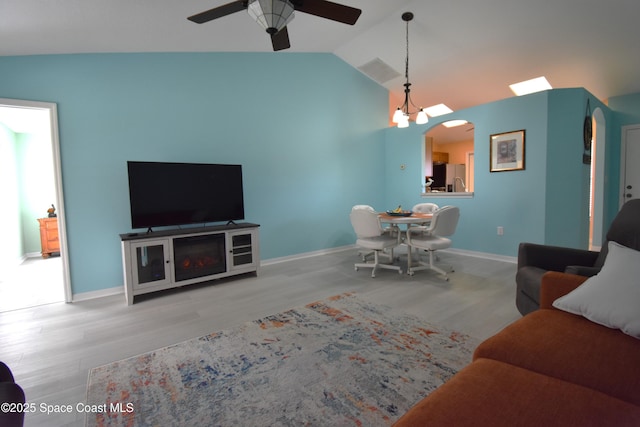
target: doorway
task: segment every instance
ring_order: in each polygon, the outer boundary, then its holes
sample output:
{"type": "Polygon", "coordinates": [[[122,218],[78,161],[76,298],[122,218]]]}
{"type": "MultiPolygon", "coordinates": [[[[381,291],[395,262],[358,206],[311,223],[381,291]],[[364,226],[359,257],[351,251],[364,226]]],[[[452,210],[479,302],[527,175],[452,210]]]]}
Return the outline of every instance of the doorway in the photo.
{"type": "Polygon", "coordinates": [[[4,237],[0,257],[0,293],[2,300],[0,312],[60,301],[70,302],[72,294],[70,288],[64,205],[62,190],[60,153],[58,134],[57,107],[54,103],[29,101],[0,98],[0,157],[3,186],[0,191],[4,206],[0,211],[0,226],[4,237]],[[45,259],[41,255],[39,218],[48,218],[51,205],[55,206],[55,211],[59,244],[59,255],[45,259]]]}
{"type": "Polygon", "coordinates": [[[603,240],[604,202],[605,161],[606,141],[605,134],[606,123],[604,115],[600,108],[596,108],[593,113],[592,118],[593,133],[592,146],[592,155],[590,175],[589,219],[589,250],[600,251],[603,240]]]}
{"type": "Polygon", "coordinates": [[[620,208],[627,201],[640,198],[640,168],[637,167],[640,161],[640,125],[623,126],[622,133],[621,161],[620,198],[620,208]]]}

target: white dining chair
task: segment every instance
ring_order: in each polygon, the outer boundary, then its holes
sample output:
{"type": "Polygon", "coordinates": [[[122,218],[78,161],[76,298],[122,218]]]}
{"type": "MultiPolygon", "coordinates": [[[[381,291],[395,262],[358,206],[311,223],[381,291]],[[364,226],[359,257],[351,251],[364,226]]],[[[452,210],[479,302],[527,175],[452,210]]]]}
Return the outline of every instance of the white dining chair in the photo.
{"type": "Polygon", "coordinates": [[[370,206],[366,205],[357,205],[352,208],[350,215],[351,223],[356,234],[356,246],[373,251],[374,258],[373,262],[356,263],[354,266],[357,272],[360,268],[372,268],[371,276],[375,277],[377,269],[388,269],[395,270],[402,274],[401,266],[392,264],[394,260],[393,249],[401,243],[400,234],[396,228],[383,229],[377,212],[370,206]],[[381,262],[381,257],[386,258],[389,263],[381,262]],[[389,253],[384,252],[389,249],[389,253]]]}
{"type": "Polygon", "coordinates": [[[437,204],[433,203],[421,203],[414,205],[412,209],[413,212],[424,213],[432,213],[436,211],[439,207],[437,204]]]}
{"type": "MultiPolygon", "coordinates": [[[[419,203],[413,206],[412,211],[413,212],[429,214],[432,214],[439,209],[438,205],[434,203],[428,203],[419,203]]],[[[416,225],[410,225],[410,227],[422,227],[422,229],[427,229],[429,222],[425,223],[416,225]]],[[[419,257],[419,252],[417,249],[416,253],[419,257]]]]}
{"type": "Polygon", "coordinates": [[[432,217],[430,225],[426,227],[413,227],[408,229],[406,233],[406,242],[410,248],[422,249],[428,252],[429,256],[429,263],[423,262],[418,259],[419,267],[412,267],[411,250],[409,251],[408,268],[408,274],[413,275],[416,271],[430,269],[438,272],[444,275],[446,280],[449,280],[447,272],[434,264],[434,253],[438,250],[449,248],[453,242],[448,238],[454,234],[459,220],[460,212],[458,207],[452,206],[446,206],[437,210],[432,217]]]}

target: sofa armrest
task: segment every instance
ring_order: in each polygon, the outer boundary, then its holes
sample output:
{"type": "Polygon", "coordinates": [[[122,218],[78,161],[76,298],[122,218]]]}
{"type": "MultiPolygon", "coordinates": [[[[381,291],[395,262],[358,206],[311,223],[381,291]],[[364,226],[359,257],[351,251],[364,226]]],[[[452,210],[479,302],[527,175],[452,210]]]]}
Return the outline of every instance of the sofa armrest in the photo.
{"type": "Polygon", "coordinates": [[[0,382],[15,382],[14,377],[10,369],[4,362],[0,362],[0,382]]]}
{"type": "Polygon", "coordinates": [[[578,275],[587,277],[591,277],[599,273],[601,269],[600,267],[577,266],[567,266],[564,271],[565,273],[578,275]]]}
{"type": "Polygon", "coordinates": [[[552,304],[557,299],[569,293],[586,281],[588,277],[551,271],[543,274],[540,292],[540,309],[549,309],[553,308],[552,304]]]}
{"type": "Polygon", "coordinates": [[[528,243],[524,242],[519,244],[518,257],[518,269],[527,266],[534,266],[546,270],[563,272],[567,266],[593,266],[599,254],[598,252],[579,249],[528,243]]]}
{"type": "MultiPolygon", "coordinates": [[[[24,391],[19,385],[14,382],[14,377],[8,366],[2,362],[0,362],[0,403],[11,403],[22,404],[26,402],[24,391]]],[[[13,427],[21,427],[24,423],[24,411],[18,411],[14,412],[10,411],[0,411],[0,426],[13,427]]]]}

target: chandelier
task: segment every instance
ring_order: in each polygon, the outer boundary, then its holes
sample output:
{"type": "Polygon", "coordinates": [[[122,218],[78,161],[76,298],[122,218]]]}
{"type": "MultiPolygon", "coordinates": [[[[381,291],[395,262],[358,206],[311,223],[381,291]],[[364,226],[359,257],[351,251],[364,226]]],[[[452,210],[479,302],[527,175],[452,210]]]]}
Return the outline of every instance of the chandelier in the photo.
{"type": "Polygon", "coordinates": [[[271,35],[275,34],[287,25],[294,18],[294,7],[290,1],[286,0],[249,0],[247,8],[249,15],[271,35]]]}
{"type": "Polygon", "coordinates": [[[409,119],[411,114],[417,113],[416,120],[416,124],[424,124],[428,122],[428,117],[421,106],[418,111],[413,112],[409,111],[410,106],[417,108],[413,103],[410,97],[410,88],[411,84],[409,81],[409,23],[414,17],[413,13],[409,12],[402,13],[402,20],[406,22],[406,50],[405,75],[406,83],[404,83],[404,88],[405,98],[402,106],[398,107],[393,116],[392,121],[397,124],[397,128],[405,128],[409,126],[409,119]]]}

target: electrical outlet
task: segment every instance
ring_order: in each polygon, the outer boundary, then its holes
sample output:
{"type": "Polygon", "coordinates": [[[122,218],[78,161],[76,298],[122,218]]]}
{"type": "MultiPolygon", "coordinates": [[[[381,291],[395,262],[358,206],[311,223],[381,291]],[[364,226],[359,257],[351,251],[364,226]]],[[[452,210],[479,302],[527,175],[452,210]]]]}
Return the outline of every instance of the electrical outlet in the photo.
{"type": "Polygon", "coordinates": [[[497,234],[498,236],[502,236],[504,233],[504,228],[502,226],[498,226],[497,229],[497,234]]]}

